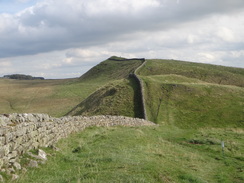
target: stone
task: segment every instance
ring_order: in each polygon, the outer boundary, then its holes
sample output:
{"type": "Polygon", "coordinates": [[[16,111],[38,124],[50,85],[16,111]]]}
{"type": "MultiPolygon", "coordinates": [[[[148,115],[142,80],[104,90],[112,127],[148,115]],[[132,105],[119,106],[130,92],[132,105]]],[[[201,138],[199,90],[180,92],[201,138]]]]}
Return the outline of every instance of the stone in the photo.
{"type": "Polygon", "coordinates": [[[8,174],[11,174],[15,172],[14,168],[10,167],[12,168],[8,168],[8,174]]]}
{"type": "Polygon", "coordinates": [[[17,151],[12,151],[12,152],[8,154],[8,158],[11,159],[15,158],[16,156],[17,158],[17,151]]]}
{"type": "Polygon", "coordinates": [[[36,168],[38,167],[38,162],[34,160],[30,160],[29,164],[28,165],[29,167],[36,168]]]}
{"type": "Polygon", "coordinates": [[[18,175],[14,174],[12,176],[12,181],[16,180],[20,177],[18,175]]]}
{"type": "Polygon", "coordinates": [[[43,160],[47,160],[47,155],[43,150],[39,149],[38,152],[38,156],[42,158],[43,160]]]}
{"type": "Polygon", "coordinates": [[[14,162],[13,166],[18,170],[22,169],[21,168],[21,165],[17,162],[14,162]]]}
{"type": "Polygon", "coordinates": [[[0,158],[3,158],[5,155],[5,151],[3,147],[0,147],[0,158]]]}
{"type": "Polygon", "coordinates": [[[7,123],[4,121],[5,120],[0,118],[0,125],[1,127],[6,126],[7,126],[7,123]]]}
{"type": "Polygon", "coordinates": [[[26,168],[22,168],[22,173],[26,173],[27,171],[27,169],[26,168]]]}
{"type": "Polygon", "coordinates": [[[0,157],[0,170],[1,168],[2,167],[4,163],[2,159],[0,157]]]}
{"type": "Polygon", "coordinates": [[[6,145],[5,144],[5,140],[6,142],[5,137],[0,137],[0,146],[6,145]]]}
{"type": "Polygon", "coordinates": [[[57,147],[53,145],[49,146],[49,147],[56,151],[60,151],[61,150],[57,147]]]}
{"type": "Polygon", "coordinates": [[[2,136],[6,134],[8,130],[9,129],[1,127],[0,130],[0,136],[2,136]]]}

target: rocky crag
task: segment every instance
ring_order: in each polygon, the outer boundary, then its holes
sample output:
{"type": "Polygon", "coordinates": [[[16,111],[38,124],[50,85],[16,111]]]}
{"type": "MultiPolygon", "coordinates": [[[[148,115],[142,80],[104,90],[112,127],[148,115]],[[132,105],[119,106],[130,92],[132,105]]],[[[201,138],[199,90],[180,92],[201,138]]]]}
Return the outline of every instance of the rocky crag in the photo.
{"type": "Polygon", "coordinates": [[[40,147],[44,147],[53,146],[59,139],[67,137],[70,133],[78,132],[92,126],[101,126],[105,127],[114,126],[151,126],[156,124],[149,121],[142,119],[125,117],[123,116],[94,116],[90,117],[78,116],[69,116],[58,118],[54,118],[46,114],[5,114],[0,116],[0,170],[9,173],[13,173],[17,169],[21,169],[19,162],[20,156],[25,153],[32,149],[37,149],[40,147]]]}

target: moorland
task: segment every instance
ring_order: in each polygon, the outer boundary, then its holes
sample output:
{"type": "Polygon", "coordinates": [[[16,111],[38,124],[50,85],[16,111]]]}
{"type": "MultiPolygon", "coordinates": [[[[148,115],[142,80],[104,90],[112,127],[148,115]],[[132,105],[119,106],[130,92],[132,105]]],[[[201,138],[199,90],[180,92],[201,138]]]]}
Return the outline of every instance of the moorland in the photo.
{"type": "MultiPolygon", "coordinates": [[[[27,168],[27,172],[22,174],[16,182],[126,182],[193,182],[197,183],[214,182],[235,182],[240,183],[244,181],[243,171],[244,167],[244,105],[244,69],[174,60],[152,59],[146,59],[144,66],[135,72],[142,82],[147,119],[159,125],[151,127],[110,127],[106,128],[92,127],[80,133],[72,134],[68,138],[60,140],[57,145],[59,152],[51,148],[43,148],[48,154],[48,161],[37,168],[27,168]],[[221,142],[225,142],[225,147],[221,148],[221,142]]],[[[0,78],[0,113],[46,113],[52,116],[57,117],[68,115],[118,115],[141,118],[143,117],[141,88],[135,78],[130,76],[145,61],[138,59],[126,59],[118,57],[112,57],[97,65],[79,78],[51,80],[16,80],[0,78]]],[[[1,173],[4,177],[8,179],[8,175],[1,173]]],[[[22,166],[25,162],[25,157],[23,157],[22,166]]]]}

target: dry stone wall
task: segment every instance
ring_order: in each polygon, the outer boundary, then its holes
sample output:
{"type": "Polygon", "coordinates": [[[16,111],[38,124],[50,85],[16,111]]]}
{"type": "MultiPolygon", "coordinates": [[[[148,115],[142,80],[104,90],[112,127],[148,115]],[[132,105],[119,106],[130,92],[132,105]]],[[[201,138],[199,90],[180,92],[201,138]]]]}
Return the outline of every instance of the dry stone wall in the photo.
{"type": "Polygon", "coordinates": [[[40,147],[46,147],[54,145],[59,139],[67,137],[68,135],[72,133],[81,131],[88,127],[95,126],[106,126],[104,127],[113,126],[150,126],[155,124],[149,121],[142,119],[125,117],[121,116],[94,116],[90,117],[76,116],[71,117],[71,116],[59,118],[53,118],[46,114],[12,114],[6,115],[0,115],[0,169],[15,168],[19,168],[20,165],[18,164],[20,155],[21,155],[31,149],[36,149],[40,147]]]}
{"type": "Polygon", "coordinates": [[[139,84],[140,88],[142,104],[143,112],[143,116],[145,120],[148,120],[146,109],[145,99],[144,94],[144,87],[143,82],[137,74],[138,70],[142,68],[146,63],[145,59],[143,63],[143,64],[138,67],[134,72],[134,74],[132,76],[136,79],[139,84]]]}

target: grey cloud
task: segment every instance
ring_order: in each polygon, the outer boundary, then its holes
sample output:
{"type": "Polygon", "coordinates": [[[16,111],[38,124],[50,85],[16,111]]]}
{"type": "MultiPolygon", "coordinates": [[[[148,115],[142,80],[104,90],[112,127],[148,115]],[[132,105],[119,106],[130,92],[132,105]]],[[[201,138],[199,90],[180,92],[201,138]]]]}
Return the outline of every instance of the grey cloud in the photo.
{"type": "Polygon", "coordinates": [[[112,2],[111,7],[107,4],[105,8],[99,5],[102,1],[96,0],[87,1],[83,0],[61,1],[57,0],[49,1],[47,0],[14,16],[13,14],[7,25],[8,26],[13,22],[16,27],[11,27],[11,31],[8,30],[0,32],[0,57],[4,57],[33,54],[57,50],[79,47],[85,47],[104,44],[114,41],[131,39],[128,35],[140,31],[146,31],[166,30],[170,28],[180,26],[178,25],[184,23],[202,18],[211,14],[230,12],[239,10],[244,7],[243,0],[214,0],[214,4],[212,0],[182,0],[178,2],[171,0],[155,0],[158,4],[146,8],[142,8],[136,11],[128,5],[127,9],[123,11],[123,1],[116,1],[112,2]],[[120,9],[116,4],[120,3],[120,9]]]}

